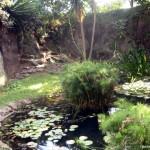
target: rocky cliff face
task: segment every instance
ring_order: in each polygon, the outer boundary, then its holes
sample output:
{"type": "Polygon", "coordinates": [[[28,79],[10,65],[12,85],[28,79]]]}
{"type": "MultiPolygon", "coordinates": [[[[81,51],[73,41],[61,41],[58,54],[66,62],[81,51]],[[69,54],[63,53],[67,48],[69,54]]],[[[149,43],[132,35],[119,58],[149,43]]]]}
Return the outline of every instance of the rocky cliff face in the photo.
{"type": "MultiPolygon", "coordinates": [[[[126,51],[140,47],[144,49],[149,53],[150,47],[150,4],[149,4],[131,9],[129,9],[114,11],[109,13],[101,14],[97,14],[96,28],[95,33],[95,37],[93,51],[93,58],[99,60],[107,59],[111,59],[118,53],[125,53],[126,51]]],[[[17,39],[17,34],[12,31],[7,29],[3,27],[1,20],[0,21],[0,51],[3,57],[4,64],[4,68],[8,79],[15,77],[20,70],[20,61],[18,56],[19,54],[17,39]]],[[[60,51],[74,58],[81,58],[81,51],[78,49],[82,50],[82,42],[80,29],[80,25],[74,21],[72,24],[73,30],[73,37],[70,33],[70,28],[63,33],[63,37],[60,45],[55,45],[50,38],[46,40],[46,49],[43,45],[43,49],[45,50],[47,49],[56,52],[60,51]]],[[[93,15],[86,15],[84,22],[85,36],[87,55],[88,55],[90,47],[91,41],[93,21],[93,15]]],[[[34,55],[39,54],[40,49],[36,39],[35,41],[33,37],[28,37],[29,41],[25,41],[22,48],[22,52],[31,54],[30,51],[34,55]]],[[[1,67],[2,69],[2,62],[1,67]]]]}
{"type": "Polygon", "coordinates": [[[4,63],[4,67],[6,74],[8,78],[8,79],[13,78],[14,78],[17,72],[19,71],[20,67],[19,68],[20,64],[20,63],[18,55],[19,55],[18,50],[17,37],[14,32],[5,28],[1,27],[0,30],[0,50],[2,54],[4,63]]]}
{"type": "MultiPolygon", "coordinates": [[[[101,14],[97,14],[97,18],[95,36],[94,46],[93,57],[96,59],[110,59],[117,53],[123,53],[131,49],[132,49],[140,47],[148,51],[150,48],[150,4],[146,5],[145,5],[131,9],[120,10],[111,12],[109,13],[101,14]]],[[[80,54],[74,43],[72,39],[72,37],[68,31],[68,34],[65,33],[63,45],[63,51],[69,53],[74,57],[78,57],[81,55],[80,54]]],[[[92,33],[93,17],[92,15],[90,16],[86,16],[85,20],[84,21],[84,27],[85,31],[86,43],[87,52],[89,52],[92,33]]],[[[81,46],[82,45],[81,41],[80,29],[78,24],[73,24],[73,28],[77,30],[73,30],[74,39],[76,43],[81,50],[81,46]]]]}

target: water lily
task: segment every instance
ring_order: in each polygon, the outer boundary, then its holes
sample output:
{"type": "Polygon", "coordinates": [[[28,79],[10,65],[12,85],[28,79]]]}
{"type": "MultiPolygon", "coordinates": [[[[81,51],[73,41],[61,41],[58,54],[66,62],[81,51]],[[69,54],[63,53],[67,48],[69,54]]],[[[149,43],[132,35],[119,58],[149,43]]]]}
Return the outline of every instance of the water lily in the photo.
{"type": "Polygon", "coordinates": [[[71,145],[75,143],[75,141],[73,140],[69,140],[65,142],[67,143],[65,144],[71,145]]]}

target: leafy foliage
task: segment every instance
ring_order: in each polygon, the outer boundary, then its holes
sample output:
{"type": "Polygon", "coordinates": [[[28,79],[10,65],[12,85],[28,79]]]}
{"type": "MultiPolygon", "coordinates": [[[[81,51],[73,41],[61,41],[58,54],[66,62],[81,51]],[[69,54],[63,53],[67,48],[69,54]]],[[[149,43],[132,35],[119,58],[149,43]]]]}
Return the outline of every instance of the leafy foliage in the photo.
{"type": "Polygon", "coordinates": [[[141,5],[144,4],[146,4],[150,2],[150,0],[133,0],[136,2],[141,5]]]}
{"type": "Polygon", "coordinates": [[[109,104],[111,95],[113,91],[113,88],[116,83],[118,79],[117,69],[113,67],[113,65],[106,62],[96,63],[90,61],[86,61],[82,63],[76,63],[68,65],[66,67],[63,73],[62,74],[62,80],[63,89],[67,98],[67,99],[70,103],[75,104],[76,107],[85,108],[89,107],[90,108],[100,108],[102,109],[109,104]]]}
{"type": "Polygon", "coordinates": [[[10,83],[6,91],[15,90],[20,88],[21,86],[21,82],[19,80],[15,80],[17,81],[10,83]]]}
{"type": "Polygon", "coordinates": [[[139,77],[148,76],[150,73],[149,61],[144,50],[140,49],[135,49],[137,50],[129,50],[129,52],[124,54],[121,61],[122,64],[119,66],[121,66],[121,70],[123,70],[123,74],[126,74],[127,76],[127,78],[131,79],[137,77],[137,76],[139,77]]]}
{"type": "Polygon", "coordinates": [[[149,106],[143,105],[144,104],[132,105],[131,103],[127,102],[123,99],[121,99],[115,103],[116,106],[120,108],[121,109],[117,111],[109,116],[103,115],[99,115],[99,122],[101,122],[100,128],[101,128],[104,133],[106,133],[106,135],[104,138],[105,142],[109,145],[106,146],[106,150],[113,149],[120,150],[124,149],[141,150],[142,145],[143,146],[150,145],[150,110],[149,106]]]}
{"type": "Polygon", "coordinates": [[[124,2],[122,1],[124,0],[115,0],[113,1],[108,3],[103,6],[99,6],[98,9],[99,12],[104,13],[109,12],[115,10],[121,9],[122,6],[124,2]]]}
{"type": "Polygon", "coordinates": [[[36,5],[39,4],[35,2],[37,1],[31,0],[33,1],[23,0],[17,0],[15,3],[10,6],[7,5],[7,4],[2,7],[2,11],[3,10],[9,14],[9,18],[14,21],[14,24],[22,28],[23,28],[24,24],[32,17],[35,16],[36,10],[38,6],[36,5]]]}
{"type": "Polygon", "coordinates": [[[124,39],[126,34],[126,28],[127,20],[125,19],[123,20],[119,20],[114,22],[113,25],[116,31],[117,35],[116,39],[117,37],[117,40],[124,39]]]}

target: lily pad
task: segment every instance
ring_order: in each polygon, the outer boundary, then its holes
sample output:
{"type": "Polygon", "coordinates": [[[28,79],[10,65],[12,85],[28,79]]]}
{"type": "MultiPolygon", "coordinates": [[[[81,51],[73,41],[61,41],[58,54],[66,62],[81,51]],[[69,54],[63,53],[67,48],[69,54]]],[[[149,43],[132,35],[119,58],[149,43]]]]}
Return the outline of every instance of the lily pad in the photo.
{"type": "Polygon", "coordinates": [[[127,96],[131,96],[129,95],[136,97],[143,98],[141,97],[145,98],[146,96],[146,99],[150,99],[150,82],[148,81],[141,80],[131,83],[126,83],[120,86],[117,86],[115,89],[115,91],[119,94],[123,94],[127,96]]]}
{"type": "Polygon", "coordinates": [[[88,146],[93,144],[94,143],[90,140],[85,141],[84,142],[83,141],[84,145],[88,146]]]}
{"type": "Polygon", "coordinates": [[[73,128],[69,129],[69,131],[76,131],[74,130],[76,129],[73,128]]]}
{"type": "Polygon", "coordinates": [[[78,128],[78,125],[71,125],[70,127],[71,129],[75,129],[78,128]]]}
{"type": "Polygon", "coordinates": [[[82,145],[86,147],[93,144],[94,143],[90,140],[86,140],[89,138],[86,136],[80,136],[78,140],[77,139],[77,144],[82,145]]]}
{"type": "Polygon", "coordinates": [[[59,140],[53,140],[54,144],[55,143],[59,142],[59,140]]]}
{"type": "Polygon", "coordinates": [[[73,140],[69,140],[65,142],[67,143],[65,144],[71,145],[75,143],[75,141],[73,140]]]}
{"type": "Polygon", "coordinates": [[[85,140],[89,138],[86,136],[80,136],[79,139],[80,141],[84,141],[85,140]]]}

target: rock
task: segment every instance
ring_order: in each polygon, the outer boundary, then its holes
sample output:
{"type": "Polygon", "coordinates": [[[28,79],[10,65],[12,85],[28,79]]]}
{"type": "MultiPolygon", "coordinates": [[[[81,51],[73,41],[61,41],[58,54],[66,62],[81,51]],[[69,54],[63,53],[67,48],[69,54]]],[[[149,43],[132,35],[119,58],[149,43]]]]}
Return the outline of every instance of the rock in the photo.
{"type": "Polygon", "coordinates": [[[38,66],[40,64],[36,61],[32,61],[33,65],[38,66]]]}
{"type": "Polygon", "coordinates": [[[10,107],[6,106],[5,108],[1,109],[0,110],[0,116],[4,116],[10,113],[11,111],[12,113],[12,109],[10,107]]]}
{"type": "Polygon", "coordinates": [[[14,113],[14,111],[10,112],[12,113],[7,114],[4,116],[0,115],[0,123],[6,118],[10,116],[10,115],[14,113]]]}
{"type": "Polygon", "coordinates": [[[43,68],[37,68],[37,70],[36,68],[37,72],[42,72],[43,70],[43,68]]]}
{"type": "MultiPolygon", "coordinates": [[[[5,118],[5,117],[0,115],[0,122],[2,122],[5,118]]],[[[1,125],[0,124],[0,126],[1,126],[1,125]]]]}
{"type": "Polygon", "coordinates": [[[25,78],[30,76],[31,75],[27,73],[22,76],[25,77],[25,78]]]}
{"type": "Polygon", "coordinates": [[[0,54],[0,87],[4,86],[6,84],[7,80],[6,73],[5,73],[3,59],[1,51],[0,54]]]}
{"type": "Polygon", "coordinates": [[[1,141],[0,142],[0,150],[4,149],[8,150],[12,150],[9,146],[1,141]]]}
{"type": "Polygon", "coordinates": [[[28,73],[28,70],[22,70],[21,74],[25,74],[28,73]]]}
{"type": "Polygon", "coordinates": [[[26,100],[22,100],[20,103],[22,104],[20,105],[25,104],[30,104],[31,102],[32,101],[28,99],[24,99],[26,100]]]}
{"type": "Polygon", "coordinates": [[[21,75],[16,79],[23,79],[24,77],[25,76],[21,75]]]}
{"type": "Polygon", "coordinates": [[[18,108],[18,105],[15,103],[9,103],[7,106],[14,110],[18,108]]]}
{"type": "Polygon", "coordinates": [[[32,69],[31,69],[27,71],[30,75],[31,74],[35,71],[32,69]]]}
{"type": "Polygon", "coordinates": [[[20,77],[20,73],[16,73],[16,78],[19,78],[20,77]]]}
{"type": "Polygon", "coordinates": [[[29,69],[31,67],[25,66],[23,67],[20,68],[22,69],[29,69]]]}
{"type": "Polygon", "coordinates": [[[28,99],[24,99],[26,100],[23,100],[18,103],[9,103],[5,108],[1,109],[0,110],[0,125],[1,127],[1,122],[7,117],[13,113],[15,112],[13,111],[19,108],[23,105],[30,104],[31,102],[32,101],[28,99]]]}

